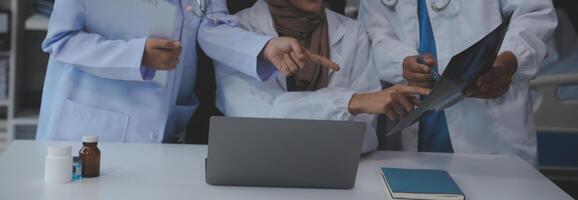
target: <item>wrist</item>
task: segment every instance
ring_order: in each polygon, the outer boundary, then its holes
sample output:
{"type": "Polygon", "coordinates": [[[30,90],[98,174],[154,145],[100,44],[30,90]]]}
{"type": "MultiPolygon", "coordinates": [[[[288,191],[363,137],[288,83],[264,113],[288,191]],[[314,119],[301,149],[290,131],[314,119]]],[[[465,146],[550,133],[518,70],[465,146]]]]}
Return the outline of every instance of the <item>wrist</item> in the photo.
{"type": "Polygon", "coordinates": [[[271,40],[273,40],[273,38],[272,38],[268,40],[263,47],[263,48],[260,53],[259,55],[262,59],[270,61],[269,54],[268,50],[270,49],[271,40]]]}
{"type": "Polygon", "coordinates": [[[362,101],[364,94],[353,94],[353,95],[350,100],[349,105],[349,112],[353,115],[357,115],[363,112],[363,105],[362,101]]]}

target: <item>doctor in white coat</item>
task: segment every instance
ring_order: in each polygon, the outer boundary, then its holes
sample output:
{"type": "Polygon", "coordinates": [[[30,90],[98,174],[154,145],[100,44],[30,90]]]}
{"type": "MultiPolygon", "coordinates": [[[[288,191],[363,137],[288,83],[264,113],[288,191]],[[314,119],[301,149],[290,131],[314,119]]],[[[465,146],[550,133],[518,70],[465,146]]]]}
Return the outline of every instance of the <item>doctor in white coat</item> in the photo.
{"type": "MultiPolygon", "coordinates": [[[[320,67],[309,67],[316,70],[288,77],[281,73],[273,73],[270,78],[264,81],[249,76],[226,63],[216,61],[217,99],[217,106],[226,116],[339,120],[351,120],[367,122],[363,152],[368,152],[377,148],[378,144],[375,129],[376,116],[372,114],[385,113],[393,119],[396,115],[395,109],[404,109],[411,111],[417,100],[406,96],[410,93],[426,94],[428,90],[419,87],[397,86],[389,90],[381,91],[381,86],[370,55],[369,42],[365,29],[356,21],[324,8],[321,0],[259,0],[252,7],[237,13],[243,28],[272,37],[289,36],[299,39],[309,51],[319,52],[322,57],[325,53],[342,68],[338,71],[320,67]],[[323,48],[326,44],[328,49],[323,48]]],[[[298,62],[289,62],[288,66],[304,67],[298,62]]]]}
{"type": "MultiPolygon", "coordinates": [[[[178,14],[175,23],[174,37],[161,39],[155,38],[138,38],[127,40],[106,39],[102,34],[87,31],[85,19],[87,0],[57,0],[49,23],[48,34],[41,48],[50,54],[43,93],[37,135],[37,140],[80,140],[82,135],[98,135],[101,141],[114,142],[143,142],[148,143],[175,142],[198,105],[193,89],[195,84],[197,56],[196,48],[197,36],[201,46],[208,55],[224,63],[233,64],[254,77],[261,78],[257,73],[258,63],[266,58],[270,60],[283,60],[283,53],[291,53],[290,41],[257,34],[238,28],[238,19],[227,14],[226,0],[166,0],[177,7],[178,14]],[[159,69],[169,72],[165,86],[152,80],[159,69]],[[273,54],[261,55],[264,49],[273,54]],[[203,20],[203,13],[207,14],[207,19],[203,20]]],[[[280,65],[267,67],[285,69],[280,65]]],[[[113,29],[107,35],[116,34],[113,29]]],[[[317,58],[331,64],[329,60],[317,58]]]]}
{"type": "MultiPolygon", "coordinates": [[[[432,87],[432,80],[428,74],[437,61],[438,73],[442,74],[451,57],[470,46],[498,26],[502,21],[502,16],[513,13],[511,23],[493,68],[476,81],[476,85],[465,92],[467,98],[444,111],[447,122],[447,128],[454,152],[465,153],[500,154],[517,155],[534,165],[537,163],[537,145],[528,83],[535,75],[547,54],[545,42],[550,38],[557,22],[552,2],[548,0],[424,0],[413,1],[399,0],[367,0],[361,1],[359,18],[369,32],[376,65],[381,79],[393,83],[406,83],[428,87],[432,87]],[[426,43],[432,43],[437,50],[437,56],[422,54],[426,63],[420,64],[417,58],[420,54],[420,42],[420,30],[426,30],[424,24],[431,26],[434,40],[422,41],[426,43]],[[419,3],[423,3],[424,21],[418,14],[419,3]]],[[[403,148],[415,150],[419,143],[417,125],[404,130],[405,139],[411,138],[411,141],[404,141],[403,148]]]]}

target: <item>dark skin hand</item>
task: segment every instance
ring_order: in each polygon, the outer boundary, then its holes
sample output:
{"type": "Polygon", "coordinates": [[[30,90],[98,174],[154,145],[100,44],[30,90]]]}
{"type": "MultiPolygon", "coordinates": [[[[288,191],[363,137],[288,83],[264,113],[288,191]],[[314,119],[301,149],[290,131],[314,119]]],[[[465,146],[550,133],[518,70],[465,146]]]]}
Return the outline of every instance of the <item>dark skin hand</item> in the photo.
{"type": "MultiPolygon", "coordinates": [[[[513,76],[517,70],[518,66],[517,60],[515,56],[512,52],[507,51],[500,54],[496,59],[492,68],[477,79],[475,83],[464,92],[464,96],[474,98],[491,99],[500,97],[508,91],[513,76]]],[[[407,80],[409,85],[418,86],[428,88],[432,88],[434,83],[430,73],[431,68],[435,65],[436,61],[431,54],[424,54],[422,57],[424,62],[423,64],[419,63],[419,56],[410,56],[405,58],[403,64],[403,77],[407,80]]]]}
{"type": "Polygon", "coordinates": [[[424,87],[425,88],[433,88],[434,81],[430,74],[431,67],[435,65],[436,61],[431,54],[423,54],[422,57],[424,63],[419,63],[419,55],[406,57],[403,62],[403,77],[408,81],[408,85],[424,87]]]}
{"type": "Polygon", "coordinates": [[[469,97],[487,99],[492,99],[500,97],[504,95],[508,90],[513,76],[516,72],[518,67],[517,59],[512,52],[507,51],[500,54],[496,59],[492,68],[477,79],[476,82],[465,91],[464,92],[464,96],[469,97]]]}

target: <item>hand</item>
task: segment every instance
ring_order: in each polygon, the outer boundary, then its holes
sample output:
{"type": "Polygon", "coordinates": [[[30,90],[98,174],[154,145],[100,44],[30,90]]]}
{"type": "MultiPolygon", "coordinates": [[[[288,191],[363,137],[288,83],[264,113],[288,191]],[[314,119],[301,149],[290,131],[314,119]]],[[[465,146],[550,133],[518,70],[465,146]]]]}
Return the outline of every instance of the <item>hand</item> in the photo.
{"type": "Polygon", "coordinates": [[[506,51],[508,52],[504,52],[497,57],[492,68],[477,79],[475,83],[471,86],[464,92],[464,96],[477,98],[490,99],[501,97],[503,95],[508,91],[513,76],[517,70],[518,66],[516,57],[512,52],[506,51]]]}
{"type": "Polygon", "coordinates": [[[430,74],[430,68],[434,66],[436,62],[435,58],[430,54],[425,54],[422,56],[424,63],[419,62],[419,56],[410,56],[405,58],[403,62],[403,77],[408,81],[408,85],[418,86],[428,88],[433,88],[434,81],[430,74]]]}
{"type": "Polygon", "coordinates": [[[274,38],[269,41],[265,47],[262,53],[263,58],[269,60],[280,72],[286,76],[292,75],[301,70],[309,63],[313,63],[321,65],[329,68],[333,70],[337,71],[341,68],[337,64],[328,59],[313,53],[303,48],[298,41],[293,38],[287,37],[280,37],[278,38],[274,38]]]}
{"type": "Polygon", "coordinates": [[[413,111],[415,106],[420,104],[420,102],[414,94],[425,95],[429,94],[430,89],[415,86],[395,85],[394,86],[378,92],[360,94],[354,94],[350,101],[349,106],[350,112],[355,115],[360,113],[377,114],[386,114],[388,118],[392,120],[405,117],[407,113],[413,111]]]}
{"type": "Polygon", "coordinates": [[[177,41],[168,40],[160,39],[149,39],[146,41],[144,53],[142,61],[142,65],[153,69],[160,70],[171,70],[175,68],[179,62],[179,58],[182,48],[181,43],[177,41]]]}

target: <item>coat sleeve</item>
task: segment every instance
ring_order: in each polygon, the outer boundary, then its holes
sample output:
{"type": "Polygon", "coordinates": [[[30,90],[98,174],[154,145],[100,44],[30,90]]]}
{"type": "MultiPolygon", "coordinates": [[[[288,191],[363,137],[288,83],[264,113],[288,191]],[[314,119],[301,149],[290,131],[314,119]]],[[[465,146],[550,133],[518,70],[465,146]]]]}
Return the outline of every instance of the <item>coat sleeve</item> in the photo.
{"type": "Polygon", "coordinates": [[[141,62],[146,42],[146,38],[141,38],[129,40],[107,40],[99,34],[84,32],[85,20],[85,0],[56,0],[53,13],[49,22],[49,26],[47,36],[42,45],[43,50],[51,55],[52,59],[62,63],[69,64],[84,71],[103,78],[123,80],[140,81],[152,79],[154,75],[154,71],[141,66],[141,62]]]}
{"type": "Polygon", "coordinates": [[[501,0],[501,11],[503,15],[513,12],[511,23],[501,48],[500,53],[506,51],[511,51],[516,57],[518,61],[518,70],[514,76],[514,80],[529,80],[535,77],[548,53],[546,43],[551,37],[557,25],[557,19],[554,8],[551,0],[501,0]]]}
{"type": "MultiPolygon", "coordinates": [[[[288,92],[282,91],[277,87],[267,87],[253,80],[249,81],[243,91],[233,91],[239,95],[230,95],[229,99],[235,99],[228,103],[236,104],[225,111],[226,115],[239,116],[266,117],[281,118],[308,119],[333,120],[352,120],[365,122],[367,125],[365,136],[365,143],[363,148],[363,152],[368,152],[377,148],[377,137],[375,132],[376,124],[376,115],[361,114],[354,117],[349,111],[349,103],[353,95],[357,93],[379,91],[381,88],[370,54],[369,41],[364,31],[359,31],[361,34],[357,41],[351,41],[357,44],[353,53],[347,55],[347,59],[354,59],[353,66],[344,67],[342,70],[334,73],[349,73],[347,81],[336,83],[330,83],[330,87],[325,88],[312,92],[288,92]]],[[[242,89],[244,84],[229,82],[235,84],[236,90],[242,89]]],[[[234,79],[241,79],[239,76],[234,79]]]]}
{"type": "Polygon", "coordinates": [[[404,59],[408,56],[417,55],[419,54],[416,49],[404,44],[396,32],[393,28],[394,24],[386,15],[393,15],[392,11],[381,4],[381,1],[375,0],[364,0],[360,2],[359,21],[365,25],[371,41],[371,49],[377,70],[380,79],[394,84],[406,82],[402,75],[403,71],[402,64],[404,59]]]}
{"type": "Polygon", "coordinates": [[[226,0],[210,0],[209,2],[207,15],[204,19],[199,30],[198,39],[200,45],[206,54],[214,60],[222,63],[227,66],[234,66],[234,69],[244,74],[262,81],[267,80],[275,71],[274,66],[268,61],[261,58],[260,53],[271,37],[248,31],[241,28],[238,17],[229,14],[226,6],[226,0]]]}

